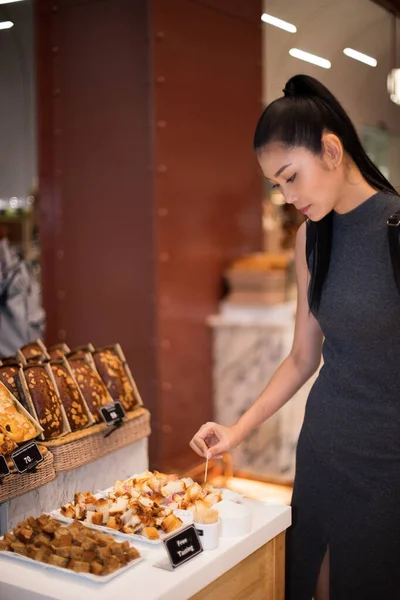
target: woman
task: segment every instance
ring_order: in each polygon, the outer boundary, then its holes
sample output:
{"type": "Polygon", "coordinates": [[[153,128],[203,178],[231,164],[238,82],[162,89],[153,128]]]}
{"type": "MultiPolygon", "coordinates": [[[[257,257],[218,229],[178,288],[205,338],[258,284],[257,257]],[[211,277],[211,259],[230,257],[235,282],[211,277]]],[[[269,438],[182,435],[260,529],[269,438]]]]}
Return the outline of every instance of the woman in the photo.
{"type": "Polygon", "coordinates": [[[347,114],[333,95],[321,83],[310,77],[298,74],[287,82],[283,96],[267,107],[257,125],[254,142],[259,162],[266,179],[283,193],[285,199],[308,217],[297,233],[295,255],[298,295],[296,321],[293,347],[259,398],[232,428],[210,423],[203,425],[191,441],[191,447],[201,456],[214,457],[237,446],[247,434],[281,408],[320,367],[322,345],[324,364],[309,396],[297,450],[296,474],[292,501],[294,522],[287,535],[287,574],[286,597],[291,600],[393,600],[400,598],[400,351],[400,301],[391,263],[387,238],[387,218],[400,209],[400,200],[395,190],[368,157],[347,114]]]}

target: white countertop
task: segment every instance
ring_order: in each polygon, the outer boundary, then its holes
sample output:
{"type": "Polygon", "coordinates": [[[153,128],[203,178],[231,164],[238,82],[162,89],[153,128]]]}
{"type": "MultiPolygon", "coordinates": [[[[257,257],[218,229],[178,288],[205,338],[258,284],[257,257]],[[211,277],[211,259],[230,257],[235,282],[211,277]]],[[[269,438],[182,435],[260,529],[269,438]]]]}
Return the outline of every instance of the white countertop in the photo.
{"type": "Polygon", "coordinates": [[[164,548],[137,543],[137,547],[145,559],[108,583],[94,583],[67,573],[53,572],[39,565],[28,565],[0,554],[0,600],[117,600],[142,596],[149,600],[186,600],[201,590],[290,526],[291,522],[291,509],[285,506],[271,505],[246,499],[242,501],[252,510],[252,531],[247,536],[238,538],[220,538],[219,547],[212,551],[205,551],[174,571],[169,571],[153,566],[167,556],[164,548]]]}

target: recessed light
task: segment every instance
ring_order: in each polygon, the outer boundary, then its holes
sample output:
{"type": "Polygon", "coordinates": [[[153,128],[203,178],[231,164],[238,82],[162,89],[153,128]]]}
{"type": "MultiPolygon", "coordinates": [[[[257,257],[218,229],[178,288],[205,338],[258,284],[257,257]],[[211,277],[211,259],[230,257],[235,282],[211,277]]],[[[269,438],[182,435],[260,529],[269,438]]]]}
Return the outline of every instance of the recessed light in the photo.
{"type": "Polygon", "coordinates": [[[289,54],[293,57],[310,63],[323,68],[327,69],[331,68],[331,62],[328,60],[296,48],[289,49],[289,54]]]}
{"type": "Polygon", "coordinates": [[[4,29],[8,29],[12,27],[13,27],[14,23],[10,21],[3,21],[5,22],[0,22],[0,30],[4,29]]]}
{"type": "Polygon", "coordinates": [[[345,48],[343,51],[344,54],[349,57],[364,63],[372,67],[376,67],[377,65],[377,60],[374,58],[355,50],[351,48],[345,48]]]}
{"type": "Polygon", "coordinates": [[[280,19],[266,13],[265,13],[261,15],[261,20],[269,24],[284,30],[291,33],[295,33],[298,31],[297,30],[296,26],[292,24],[280,19]]]}

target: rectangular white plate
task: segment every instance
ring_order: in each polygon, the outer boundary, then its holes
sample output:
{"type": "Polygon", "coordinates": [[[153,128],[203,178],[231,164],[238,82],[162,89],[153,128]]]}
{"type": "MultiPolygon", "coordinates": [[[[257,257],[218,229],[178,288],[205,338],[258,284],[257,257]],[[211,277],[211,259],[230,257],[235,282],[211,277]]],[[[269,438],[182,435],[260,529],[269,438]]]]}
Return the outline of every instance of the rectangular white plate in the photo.
{"type": "MultiPolygon", "coordinates": [[[[90,529],[103,532],[106,532],[134,543],[141,542],[152,545],[159,545],[170,535],[160,531],[160,538],[156,540],[151,540],[144,536],[136,534],[126,534],[117,530],[100,525],[91,524],[81,521],[81,523],[90,529]]],[[[75,519],[65,517],[61,512],[60,509],[48,513],[54,518],[66,524],[73,523],[75,519]]],[[[182,526],[174,530],[175,534],[188,525],[187,520],[182,517],[179,517],[184,521],[182,526]]]]}
{"type": "Polygon", "coordinates": [[[98,583],[105,583],[109,581],[129,569],[143,560],[143,556],[134,560],[127,565],[108,575],[100,576],[88,573],[78,573],[68,569],[40,562],[25,556],[12,552],[4,551],[0,551],[0,561],[2,561],[2,568],[6,568],[3,561],[9,559],[20,562],[24,562],[42,569],[47,569],[65,574],[82,578],[98,583]]]}

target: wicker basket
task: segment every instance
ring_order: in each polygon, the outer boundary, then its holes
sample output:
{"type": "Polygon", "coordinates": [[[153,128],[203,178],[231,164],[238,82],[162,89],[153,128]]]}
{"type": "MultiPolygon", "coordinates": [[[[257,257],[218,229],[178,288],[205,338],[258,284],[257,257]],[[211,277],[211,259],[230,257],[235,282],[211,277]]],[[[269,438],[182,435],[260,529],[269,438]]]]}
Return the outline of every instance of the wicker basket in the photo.
{"type": "Polygon", "coordinates": [[[127,417],[122,426],[104,438],[107,427],[104,423],[95,425],[89,428],[62,436],[58,440],[42,442],[53,454],[55,472],[70,471],[87,464],[150,435],[150,413],[145,408],[140,408],[127,413],[127,417]]]}
{"type": "Polygon", "coordinates": [[[40,445],[39,447],[45,459],[37,466],[36,472],[20,474],[15,472],[12,472],[2,479],[2,483],[0,486],[0,503],[8,501],[25,494],[50,482],[56,478],[56,473],[54,467],[54,461],[52,453],[40,445]]]}

